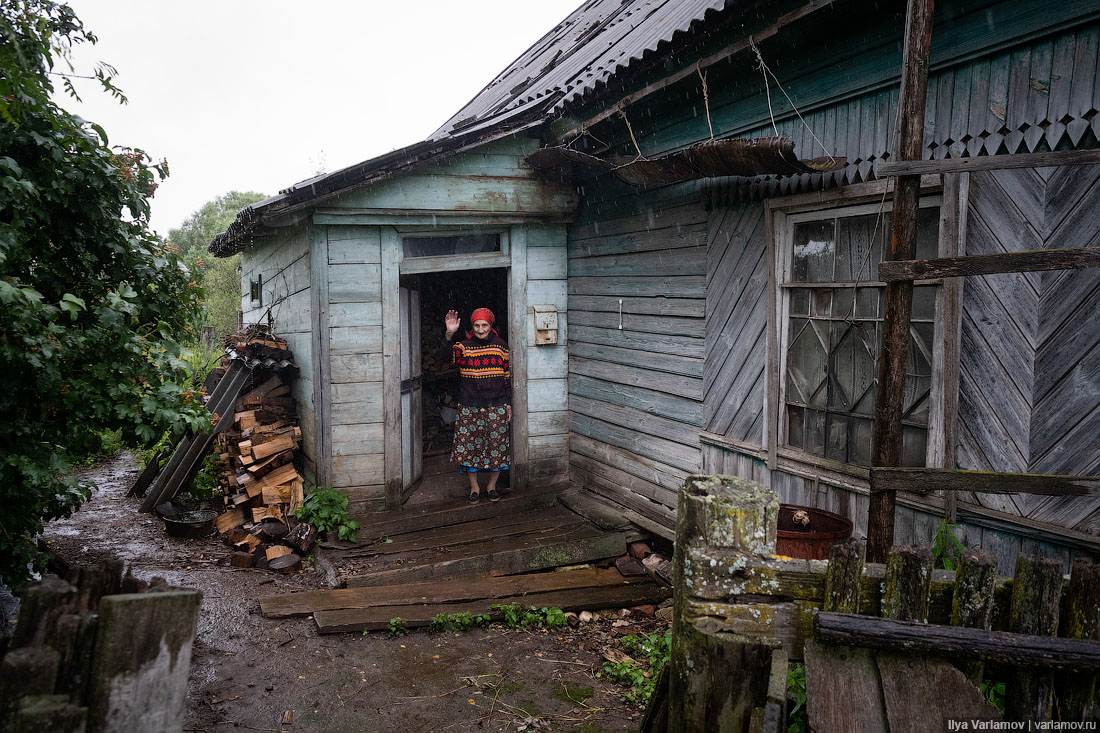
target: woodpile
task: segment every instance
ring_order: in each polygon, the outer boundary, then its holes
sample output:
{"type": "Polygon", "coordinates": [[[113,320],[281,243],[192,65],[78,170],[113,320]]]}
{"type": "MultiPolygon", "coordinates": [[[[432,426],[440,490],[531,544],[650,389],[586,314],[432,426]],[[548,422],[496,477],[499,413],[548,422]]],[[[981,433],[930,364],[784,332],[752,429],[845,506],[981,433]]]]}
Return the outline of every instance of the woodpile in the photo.
{"type": "Polygon", "coordinates": [[[285,341],[263,326],[251,325],[244,330],[226,337],[226,350],[253,363],[251,386],[235,401],[232,427],[216,436],[215,448],[223,465],[218,479],[224,493],[225,511],[216,520],[217,530],[235,550],[230,559],[231,566],[292,571],[300,565],[300,557],[311,550],[317,532],[308,525],[296,523],[293,514],[304,502],[304,480],[294,465],[302,437],[288,379],[279,365],[288,363],[292,356],[285,341]]]}

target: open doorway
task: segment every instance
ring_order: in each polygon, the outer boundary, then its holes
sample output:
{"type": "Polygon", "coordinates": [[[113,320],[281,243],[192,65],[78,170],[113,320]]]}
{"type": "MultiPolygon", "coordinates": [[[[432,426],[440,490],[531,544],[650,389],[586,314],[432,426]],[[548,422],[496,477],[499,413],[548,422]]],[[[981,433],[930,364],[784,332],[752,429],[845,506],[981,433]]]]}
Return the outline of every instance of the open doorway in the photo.
{"type": "MultiPolygon", "coordinates": [[[[505,267],[408,275],[402,275],[400,281],[404,301],[417,306],[402,309],[409,319],[403,326],[403,362],[408,363],[408,377],[402,380],[404,475],[409,478],[404,493],[408,503],[417,504],[465,497],[469,489],[468,480],[450,460],[459,384],[459,372],[450,362],[450,352],[442,348],[445,330],[444,315],[452,308],[461,316],[460,336],[470,329],[469,315],[475,307],[489,307],[496,316],[495,330],[511,345],[508,329],[508,271],[505,267]]],[[[504,473],[498,486],[507,488],[509,471],[504,473]]]]}

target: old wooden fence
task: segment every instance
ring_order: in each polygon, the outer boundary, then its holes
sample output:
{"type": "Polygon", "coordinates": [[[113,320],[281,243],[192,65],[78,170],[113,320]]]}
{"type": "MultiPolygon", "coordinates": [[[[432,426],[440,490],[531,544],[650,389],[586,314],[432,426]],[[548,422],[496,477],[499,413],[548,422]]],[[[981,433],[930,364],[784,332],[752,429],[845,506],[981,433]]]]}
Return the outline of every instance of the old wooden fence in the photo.
{"type": "Polygon", "coordinates": [[[690,476],[680,492],[675,560],[675,608],[672,651],[666,697],[658,695],[642,730],[703,731],[785,731],[788,662],[804,659],[810,730],[829,732],[949,730],[949,720],[999,719],[999,712],[985,702],[975,684],[984,675],[1006,682],[1004,718],[1011,721],[1081,721],[1091,714],[1096,674],[1100,669],[1100,566],[1077,560],[1066,583],[1062,561],[1020,556],[1013,579],[997,579],[995,559],[981,552],[966,552],[957,571],[934,571],[931,553],[925,548],[893,548],[885,564],[864,563],[865,544],[855,540],[835,546],[829,562],[775,557],[778,496],[759,484],[729,476],[690,476]]]}
{"type": "Polygon", "coordinates": [[[0,662],[0,730],[60,733],[128,733],[132,731],[181,731],[187,683],[201,597],[200,591],[169,588],[155,579],[152,585],[123,574],[122,562],[110,562],[101,567],[72,567],[65,580],[51,574],[28,589],[23,599],[15,631],[0,662]]]}

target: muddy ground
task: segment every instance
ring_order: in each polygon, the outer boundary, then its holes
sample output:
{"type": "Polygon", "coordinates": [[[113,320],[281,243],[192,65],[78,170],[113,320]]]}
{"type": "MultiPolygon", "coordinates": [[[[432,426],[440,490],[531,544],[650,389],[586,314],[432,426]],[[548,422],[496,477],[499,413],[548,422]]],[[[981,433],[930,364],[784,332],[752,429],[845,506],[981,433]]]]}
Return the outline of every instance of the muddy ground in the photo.
{"type": "Polygon", "coordinates": [[[595,622],[551,632],[510,630],[499,625],[463,633],[430,634],[419,630],[395,639],[383,633],[319,635],[311,619],[266,619],[259,613],[258,597],[326,587],[324,574],[312,567],[290,576],[263,571],[234,569],[220,565],[230,550],[217,539],[191,540],[168,538],[157,518],[138,512],[139,501],[124,496],[138,473],[133,456],[126,452],[85,472],[100,487],[89,502],[70,519],[50,523],[44,535],[54,551],[72,562],[94,562],[115,556],[128,563],[139,578],[164,577],[170,584],[202,590],[203,602],[193,654],[184,727],[185,731],[355,731],[388,732],[553,730],[592,732],[637,730],[644,711],[623,701],[625,689],[597,676],[605,649],[620,649],[619,637],[660,629],[660,621],[622,617],[627,612],[611,611],[595,622]]]}

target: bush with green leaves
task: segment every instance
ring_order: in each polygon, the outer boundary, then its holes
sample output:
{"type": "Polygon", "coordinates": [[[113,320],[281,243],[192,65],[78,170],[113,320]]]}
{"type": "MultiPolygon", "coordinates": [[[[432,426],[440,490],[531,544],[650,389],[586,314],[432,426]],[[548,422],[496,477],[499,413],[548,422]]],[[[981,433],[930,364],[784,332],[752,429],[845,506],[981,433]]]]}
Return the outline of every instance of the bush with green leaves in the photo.
{"type": "Polygon", "coordinates": [[[408,632],[405,622],[401,617],[394,617],[389,620],[388,625],[388,634],[390,638],[396,638],[405,636],[408,632]]]}
{"type": "Polygon", "coordinates": [[[517,603],[512,604],[492,604],[489,610],[501,614],[503,623],[509,628],[522,628],[533,627],[551,629],[559,628],[567,623],[565,613],[558,607],[547,607],[537,608],[533,606],[525,607],[517,603]]]}
{"type": "Polygon", "coordinates": [[[934,567],[954,571],[966,547],[953,532],[959,525],[950,523],[945,519],[941,519],[938,525],[931,549],[934,567]]]}
{"type": "Polygon", "coordinates": [[[631,635],[622,637],[621,642],[624,649],[633,655],[634,663],[605,661],[599,676],[605,676],[612,681],[629,688],[623,698],[629,703],[641,706],[647,705],[654,691],[658,675],[669,659],[671,652],[671,629],[662,632],[656,631],[638,636],[631,635]],[[645,662],[641,662],[638,657],[644,658],[645,662]]]}
{"type": "Polygon", "coordinates": [[[788,733],[805,733],[809,732],[808,715],[806,705],[807,700],[806,689],[806,672],[804,663],[793,662],[788,665],[787,680],[787,700],[790,705],[788,715],[788,733]]]}
{"type": "Polygon", "coordinates": [[[313,487],[305,497],[303,506],[295,511],[295,517],[312,525],[319,531],[334,532],[339,540],[355,542],[357,538],[358,522],[348,519],[348,498],[346,494],[331,487],[313,487]]]}
{"type": "MultiPolygon", "coordinates": [[[[174,249],[148,230],[149,200],[168,167],[154,162],[142,151],[109,145],[105,130],[70,113],[54,101],[54,78],[74,97],[73,75],[66,72],[69,48],[96,41],[68,6],[45,0],[0,3],[0,371],[5,377],[0,404],[0,579],[17,588],[46,563],[33,541],[48,520],[67,516],[89,497],[91,488],[71,476],[70,461],[98,450],[97,432],[119,430],[124,443],[137,446],[153,442],[171,425],[208,430],[210,416],[185,381],[184,343],[195,339],[203,292],[174,249]]],[[[101,63],[91,76],[111,95],[125,100],[112,81],[114,69],[101,63]]]]}

